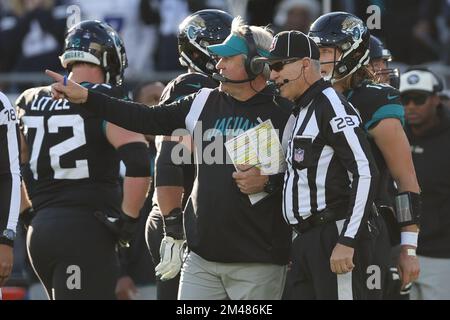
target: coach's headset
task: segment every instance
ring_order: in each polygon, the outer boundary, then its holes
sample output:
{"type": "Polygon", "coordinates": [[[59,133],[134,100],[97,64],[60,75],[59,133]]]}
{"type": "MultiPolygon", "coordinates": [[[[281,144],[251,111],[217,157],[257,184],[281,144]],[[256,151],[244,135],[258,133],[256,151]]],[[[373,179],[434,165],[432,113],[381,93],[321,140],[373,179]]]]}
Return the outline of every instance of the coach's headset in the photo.
{"type": "Polygon", "coordinates": [[[253,34],[249,26],[245,26],[244,36],[248,51],[244,63],[244,65],[248,78],[243,80],[233,80],[229,79],[222,75],[218,73],[214,73],[212,76],[213,79],[220,82],[225,82],[238,84],[253,81],[258,75],[263,74],[265,79],[269,79],[270,75],[270,70],[269,66],[266,61],[261,58],[257,51],[257,47],[254,39],[253,34]]]}
{"type": "Polygon", "coordinates": [[[248,50],[248,54],[245,60],[245,69],[247,74],[251,79],[255,79],[258,75],[263,74],[266,79],[268,79],[270,75],[270,69],[268,65],[265,61],[260,59],[262,57],[258,53],[256,44],[254,39],[253,34],[249,26],[246,26],[244,35],[246,42],[248,50]]]}

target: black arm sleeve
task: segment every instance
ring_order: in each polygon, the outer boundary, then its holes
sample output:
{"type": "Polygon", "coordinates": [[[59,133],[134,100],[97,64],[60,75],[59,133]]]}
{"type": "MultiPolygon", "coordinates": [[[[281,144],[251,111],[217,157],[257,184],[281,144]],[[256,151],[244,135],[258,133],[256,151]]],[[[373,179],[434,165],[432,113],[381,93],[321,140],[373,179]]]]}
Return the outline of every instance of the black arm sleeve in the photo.
{"type": "Polygon", "coordinates": [[[133,142],[121,146],[117,150],[119,157],[125,165],[126,169],[126,177],[151,177],[151,161],[149,149],[146,143],[140,142],[133,142]]]}
{"type": "Polygon", "coordinates": [[[171,157],[173,149],[180,145],[182,148],[182,145],[176,142],[172,141],[162,141],[161,146],[156,158],[155,169],[155,187],[168,186],[184,186],[184,178],[182,164],[178,165],[173,162],[171,157]]]}
{"type": "Polygon", "coordinates": [[[116,99],[95,91],[89,90],[87,101],[81,105],[105,120],[131,131],[147,134],[156,135],[172,135],[173,131],[180,128],[185,128],[185,119],[190,110],[191,104],[196,94],[191,95],[179,101],[166,105],[160,105],[149,107],[146,105],[133,102],[116,99]]]}

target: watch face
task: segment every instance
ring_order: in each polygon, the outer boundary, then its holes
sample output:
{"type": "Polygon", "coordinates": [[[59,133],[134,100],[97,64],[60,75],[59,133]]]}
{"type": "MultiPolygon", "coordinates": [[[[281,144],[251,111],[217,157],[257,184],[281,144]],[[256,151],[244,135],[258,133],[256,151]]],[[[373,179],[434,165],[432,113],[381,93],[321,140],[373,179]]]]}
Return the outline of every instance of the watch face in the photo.
{"type": "Polygon", "coordinates": [[[274,184],[270,183],[267,183],[264,188],[264,191],[268,193],[272,193],[274,192],[276,188],[275,188],[274,184]]]}
{"type": "Polygon", "coordinates": [[[3,237],[9,240],[12,240],[12,242],[15,238],[15,233],[14,231],[10,229],[7,229],[3,231],[2,236],[3,237]]]}

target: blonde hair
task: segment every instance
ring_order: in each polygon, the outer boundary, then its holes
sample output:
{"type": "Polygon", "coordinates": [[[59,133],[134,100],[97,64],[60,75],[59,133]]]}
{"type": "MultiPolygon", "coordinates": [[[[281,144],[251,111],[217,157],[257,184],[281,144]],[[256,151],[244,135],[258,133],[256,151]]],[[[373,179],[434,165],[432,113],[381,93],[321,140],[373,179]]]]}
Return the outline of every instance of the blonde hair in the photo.
{"type": "Polygon", "coordinates": [[[367,65],[364,65],[352,74],[350,80],[348,84],[349,85],[349,89],[352,89],[358,87],[363,81],[368,80],[372,82],[377,83],[378,82],[374,74],[367,65]]]}

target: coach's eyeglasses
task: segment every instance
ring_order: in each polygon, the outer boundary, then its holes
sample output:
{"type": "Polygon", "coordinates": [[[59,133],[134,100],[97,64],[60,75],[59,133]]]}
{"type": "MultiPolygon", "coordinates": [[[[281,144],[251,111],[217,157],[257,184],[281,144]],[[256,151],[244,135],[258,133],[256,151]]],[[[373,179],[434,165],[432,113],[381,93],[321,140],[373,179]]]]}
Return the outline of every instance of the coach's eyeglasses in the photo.
{"type": "Polygon", "coordinates": [[[295,58],[293,59],[289,59],[280,61],[269,65],[270,70],[277,71],[275,72],[280,72],[284,67],[286,65],[298,61],[302,59],[295,58]]]}
{"type": "Polygon", "coordinates": [[[417,106],[419,106],[425,104],[430,95],[426,93],[412,93],[408,94],[402,94],[401,97],[401,101],[404,106],[406,106],[411,100],[417,106]]]}

